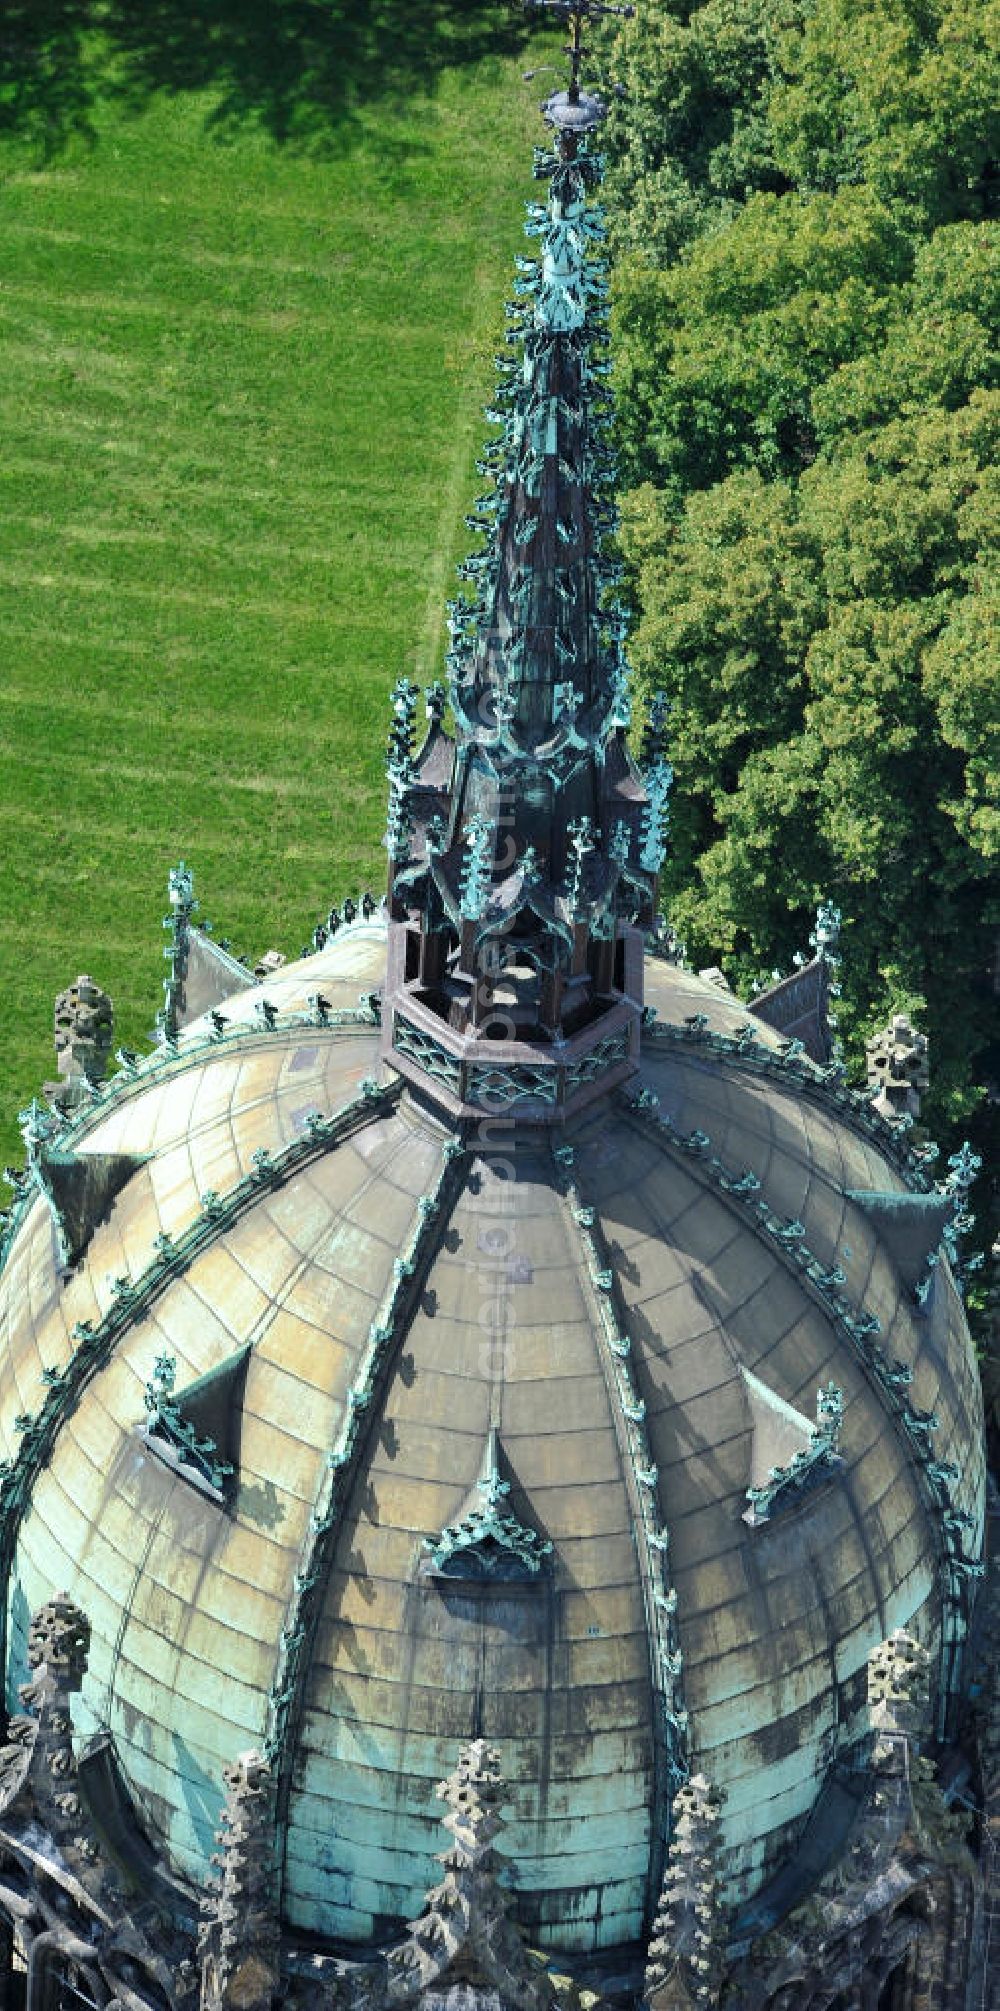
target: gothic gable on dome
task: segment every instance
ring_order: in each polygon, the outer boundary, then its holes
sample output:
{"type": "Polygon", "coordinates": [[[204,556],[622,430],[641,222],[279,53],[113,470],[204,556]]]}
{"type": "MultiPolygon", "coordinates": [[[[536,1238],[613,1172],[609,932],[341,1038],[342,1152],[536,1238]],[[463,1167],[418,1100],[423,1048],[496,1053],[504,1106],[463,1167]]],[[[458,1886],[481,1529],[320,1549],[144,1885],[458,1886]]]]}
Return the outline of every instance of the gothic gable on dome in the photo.
{"type": "Polygon", "coordinates": [[[146,1157],[140,1153],[76,1149],[67,1133],[66,1119],[58,1108],[46,1109],[36,1099],[20,1118],[28,1157],[28,1175],[48,1204],[63,1264],[69,1269],[80,1261],[95,1231],[146,1157]]]}
{"type": "Polygon", "coordinates": [[[838,1451],[843,1417],[843,1391],[832,1382],[817,1392],[815,1423],[810,1421],[744,1366],[741,1371],[752,1414],[752,1466],[745,1519],[755,1525],[768,1521],[844,1465],[838,1451]]]}
{"type": "Polygon", "coordinates": [[[184,1477],[206,1487],[219,1499],[231,1495],[237,1478],[244,1385],[252,1349],[249,1343],[179,1390],[175,1389],[177,1361],[165,1354],[158,1355],[146,1392],[146,1419],[143,1437],[150,1449],[178,1469],[184,1477]]]}
{"type": "Polygon", "coordinates": [[[445,1527],[437,1539],[425,1539],[425,1570],[450,1579],[491,1581],[535,1580],[552,1553],[553,1544],[511,1512],[507,1505],[512,1483],[503,1477],[503,1459],[498,1432],[492,1428],[484,1454],[482,1470],[473,1493],[457,1523],[445,1527]]]}
{"type": "Polygon", "coordinates": [[[877,1227],[882,1241],[891,1254],[906,1285],[916,1295],[937,1261],[945,1231],[955,1214],[955,1200],[951,1192],[901,1193],[850,1189],[846,1197],[877,1227]]]}

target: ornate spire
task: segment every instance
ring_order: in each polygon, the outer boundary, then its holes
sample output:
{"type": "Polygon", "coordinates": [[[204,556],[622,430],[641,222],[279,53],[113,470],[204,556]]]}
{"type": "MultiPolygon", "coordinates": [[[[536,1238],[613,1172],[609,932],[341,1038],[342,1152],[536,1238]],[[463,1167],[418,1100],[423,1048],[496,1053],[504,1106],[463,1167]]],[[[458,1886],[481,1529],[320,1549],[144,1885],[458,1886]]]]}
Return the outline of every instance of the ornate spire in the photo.
{"type": "Polygon", "coordinates": [[[901,1627],[878,1646],[868,1659],[868,1705],[872,1727],[882,1739],[907,1737],[916,1747],[929,1730],[929,1657],[927,1651],[901,1627]]]}
{"type": "Polygon", "coordinates": [[[87,974],[81,973],[72,985],[57,996],[54,1009],[54,1040],[59,1081],[46,1087],[46,1093],[52,1103],[66,1110],[86,1101],[88,1087],[101,1083],[105,1074],[114,1036],[114,1011],[112,998],[87,974]]]}
{"type": "Polygon", "coordinates": [[[162,953],[170,963],[170,976],[164,980],[164,1005],[157,1017],[157,1028],[160,1038],[168,1045],[175,1045],[182,1022],[185,1002],[185,981],[188,965],[190,928],[199,904],[194,896],[192,871],[182,861],[168,873],[168,890],[171,912],[163,921],[163,927],[170,931],[171,941],[162,953]]]}
{"type": "Polygon", "coordinates": [[[28,1630],[27,1651],[30,1679],[19,1687],[19,1695],[30,1716],[13,1716],[8,1725],[9,1744],[0,1749],[0,1813],[5,1829],[18,1814],[34,1826],[36,1840],[40,1831],[47,1833],[72,1872],[89,1891],[100,1879],[97,1848],[90,1831],[88,1812],[81,1800],[73,1742],[72,1697],[81,1689],[87,1669],[91,1632],[87,1617],[65,1592],[57,1593],[34,1614],[28,1630]]]}
{"type": "Polygon", "coordinates": [[[249,1750],[224,1769],[226,1797],[218,1840],[220,1847],[212,1862],[219,1867],[219,1878],[203,1902],[203,1919],[198,1948],[202,1971],[201,2011],[268,2011],[280,1989],[279,1938],[273,1903],[273,1785],[268,1765],[259,1752],[249,1750]]]}
{"type": "Polygon", "coordinates": [[[401,2007],[451,1983],[472,1984],[473,1993],[491,1997],[505,2011],[549,2011],[554,1999],[541,1962],[529,1954],[517,1925],[509,1918],[512,1899],[500,1881],[505,1865],[493,1843],[504,1824],[500,1809],[504,1799],[498,1754],[481,1739],[462,1748],[457,1769],[437,1790],[450,1809],[443,1822],[452,1835],[450,1847],[439,1855],[445,1876],[428,1892],[423,1914],[411,1926],[409,1936],[388,1956],[388,2005],[401,2007]]]}
{"type": "Polygon", "coordinates": [[[913,1121],[919,1117],[922,1093],[929,1087],[928,1038],[915,1029],[906,1013],[894,1014],[889,1025],[876,1033],[866,1044],[868,1086],[873,1092],[873,1108],[892,1122],[906,1117],[913,1121]]]}
{"type": "Polygon", "coordinates": [[[92,1784],[101,1767],[94,1754],[78,1760],[74,1747],[73,1702],[86,1677],[91,1635],[88,1617],[63,1591],[52,1596],[33,1616],[26,1641],[30,1680],[20,1686],[19,1695],[30,1715],[11,1717],[0,1753],[0,1835],[5,1893],[25,1894],[31,1903],[17,1907],[28,1955],[27,2003],[115,2004],[121,2011],[173,2004],[178,1965],[184,1961],[187,1936],[182,1917],[167,1923],[156,1900],[136,1902],[140,1867],[108,1845],[101,1819],[93,1813],[84,1776],[85,1766],[92,1784]]]}
{"type": "MultiPolygon", "coordinates": [[[[487,416],[500,430],[479,464],[488,485],[468,520],[483,542],[460,570],[465,589],[450,605],[449,692],[455,738],[445,734],[437,701],[424,745],[413,750],[417,692],[406,680],[396,686],[389,759],[390,948],[386,1045],[392,1052],[397,1013],[474,1070],[477,1051],[488,1054],[493,1073],[507,1059],[554,1072],[550,1085],[525,1080],[519,1102],[527,1115],[553,1116],[574,1097],[576,1085],[557,1076],[555,1049],[570,1040],[587,1050],[614,1032],[625,1034],[599,1087],[629,1074],[641,1010],[641,931],[652,925],[671,777],[655,723],[645,785],[625,743],[631,708],[619,566],[607,547],[615,522],[606,343],[607,277],[601,254],[605,222],[594,196],[601,170],[589,140],[606,113],[601,97],[580,87],[581,23],[605,7],[561,5],[572,24],[570,88],[551,95],[544,108],[553,146],[536,154],[535,173],[548,183],[547,201],[529,205],[527,233],[539,242],[540,257],[520,259],[507,339],[512,354],[497,358],[498,390],[487,416]]],[[[464,1071],[453,1102],[476,1105],[475,1084],[464,1071]]],[[[403,1073],[420,1074],[415,1065],[403,1039],[403,1073]]]]}
{"type": "Polygon", "coordinates": [[[720,1803],[718,1794],[704,1775],[696,1775],[675,1794],[670,1851],[648,1953],[642,2001],[653,2011],[693,2011],[693,2007],[708,2007],[718,2002],[724,1950],[724,1932],[720,1905],[718,1870],[720,1803]]]}

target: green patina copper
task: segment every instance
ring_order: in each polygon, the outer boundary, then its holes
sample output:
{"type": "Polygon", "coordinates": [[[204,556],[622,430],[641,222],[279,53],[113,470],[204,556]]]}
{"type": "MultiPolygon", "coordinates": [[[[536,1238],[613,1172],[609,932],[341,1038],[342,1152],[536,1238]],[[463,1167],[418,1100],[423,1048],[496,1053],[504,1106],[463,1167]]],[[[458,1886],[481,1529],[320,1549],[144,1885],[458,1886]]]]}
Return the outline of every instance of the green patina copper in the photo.
{"type": "MultiPolygon", "coordinates": [[[[208,1870],[222,1761],[263,1743],[286,1931],[367,1941],[420,1904],[436,1843],[424,1804],[474,1713],[512,1756],[519,1787],[519,1910],[540,1942],[584,1950],[636,1941],[649,1922],[675,1789],[708,1753],[727,1798],[720,1826],[746,1889],[774,1869],[811,1808],[842,1724],[843,1692],[890,1619],[942,1629],[941,1722],[967,1619],[983,1478],[978,1440],[958,1470],[979,1390],[968,1377],[948,1292],[921,1311],[877,1245],[862,1293],[846,1290],[844,1169],[883,1155],[883,1181],[929,1197],[928,1154],[803,1054],[670,962],[643,961],[641,933],[653,920],[671,780],[663,705],[654,706],[638,766],[627,750],[630,701],[614,518],[599,165],[591,144],[603,107],[579,80],[584,2],[575,14],[572,83],[545,107],[554,142],[536,163],[548,197],[528,213],[541,256],[520,261],[480,497],[469,521],[481,538],[451,612],[451,740],[440,686],[427,693],[427,737],[416,748],[417,687],[396,684],[389,758],[390,915],[385,1010],[343,1008],[351,940],[251,997],[185,1026],[195,938],[191,876],[173,874],[163,1043],[50,1138],[37,1112],[5,1244],[11,1366],[0,1386],[0,1568],[16,1648],[25,1600],[67,1581],[95,1607],[91,1720],[112,1725],[124,1777],[170,1866],[200,1884],[208,1870]],[[42,1161],[70,1160],[105,1121],[112,1141],[152,1141],[149,1159],[82,1253],[75,1277],[60,1276],[38,1200],[42,1161]],[[755,1442],[746,1389],[768,1374],[767,1400],[805,1447],[775,1457],[761,1529],[741,1520],[755,1442]],[[760,1111],[796,1100],[796,1130],[775,1122],[771,1150],[750,1168],[712,1137],[760,1137],[760,1111]],[[869,1449],[854,1462],[849,1427],[837,1488],[802,1487],[835,1459],[841,1412],[833,1362],[869,1449]],[[814,1573],[787,1571],[785,1499],[803,1496],[794,1524],[814,1573]],[[781,1377],[797,1405],[825,1378],[820,1431],[777,1392],[781,1377]],[[305,1100],[313,1073],[338,1085],[324,1119],[305,1100]],[[385,1092],[374,1077],[381,1056],[420,1093],[385,1092]],[[758,1618],[770,1571],[782,1586],[764,1639],[758,1618]],[[647,1087],[629,1102],[608,1093],[641,1068],[647,1087]],[[763,1332],[772,1300],[783,1305],[782,1333],[763,1332]],[[22,1397],[42,1362],[38,1410],[22,1397]]],[[[951,1236],[966,1226],[970,1156],[949,1167],[951,1236]]],[[[821,912],[813,948],[829,962],[835,922],[821,912]]],[[[380,983],[383,946],[354,982],[380,983]]]]}
{"type": "MultiPolygon", "coordinates": [[[[450,1208],[462,1188],[465,1156],[461,1140],[452,1136],[443,1142],[433,1186],[418,1199],[407,1243],[394,1262],[386,1291],[368,1333],[367,1344],[348,1388],[337,1437],[328,1454],[310,1516],[307,1534],[293,1584],[291,1601],[279,1639],[277,1659],[268,1697],[264,1752],[273,1771],[277,1834],[287,1843],[289,1807],[314,1641],[346,1508],[368,1438],[375,1402],[393,1369],[414,1305],[450,1208]]],[[[382,1101],[368,1087],[369,1109],[382,1101]]]]}
{"type": "Polygon", "coordinates": [[[268,1156],[267,1178],[262,1178],[259,1164],[240,1178],[228,1194],[205,1193],[199,1215],[176,1240],[158,1234],[150,1260],[135,1276],[123,1274],[113,1279],[111,1303],[100,1319],[76,1322],[72,1330],[73,1354],[59,1372],[43,1372],[44,1398],[37,1412],[21,1414],[17,1459],[0,1462],[0,1653],[5,1654],[9,1586],[21,1521],[29,1504],[33,1482],[52,1454],[59,1432],[94,1376],[104,1368],[121,1338],[144,1318],[173,1281],[241,1218],[269,1185],[335,1146],[357,1126],[398,1100],[399,1085],[367,1082],[356,1099],[328,1119],[313,1112],[303,1133],[278,1153],[268,1156]]]}
{"type": "Polygon", "coordinates": [[[942,1731],[960,1668],[960,1651],[969,1629],[974,1584],[986,1571],[980,1555],[966,1547],[969,1536],[977,1544],[977,1518],[955,1503],[951,1470],[932,1456],[932,1437],[942,1423],[937,1413],[921,1411],[908,1397],[913,1372],[908,1363],[887,1357],[877,1340],[882,1326],[877,1316],[852,1307],[843,1295],[844,1273],[817,1260],[807,1244],[801,1222],[784,1220],[746,1188],[745,1175],[734,1175],[710,1149],[711,1140],[699,1130],[686,1135],[656,1105],[656,1099],[640,1096],[629,1100],[637,1120],[657,1131],[670,1148],[693,1156],[704,1179],[731,1200],[755,1229],[781,1251],[784,1263],[796,1269],[811,1293],[818,1295],[881,1395],[929,1501],[936,1536],[943,1616],[938,1714],[942,1731]]]}
{"type": "Polygon", "coordinates": [[[661,1503],[659,1474],[646,1423],[646,1404],[636,1384],[631,1342],[623,1315],[620,1288],[595,1208],[584,1201],[577,1183],[575,1148],[565,1144],[553,1150],[557,1176],[581,1240],[585,1263],[594,1289],[602,1339],[601,1361],[630,1481],[629,1496],[633,1529],[642,1563],[642,1581],[650,1655],[651,1684],[656,1704],[656,1748],[659,1761],[654,1803],[654,1834],[657,1846],[651,1857],[650,1886],[655,1889],[668,1836],[672,1797],[689,1775],[689,1715],[684,1701],[683,1658],[677,1619],[678,1596],[669,1576],[669,1534],[661,1503]]]}
{"type": "Polygon", "coordinates": [[[816,1065],[791,1043],[775,1046],[762,1040],[760,1028],[749,1022],[733,1033],[713,1028],[706,1013],[689,1015],[680,1023],[671,1025],[657,1019],[643,1022],[643,1040],[662,1047],[684,1049],[694,1045],[710,1054],[734,1059],[755,1073],[793,1083],[797,1092],[830,1108],[844,1124],[874,1143],[912,1190],[926,1193],[934,1188],[929,1169],[938,1157],[938,1147],[931,1142],[914,1139],[910,1131],[891,1122],[874,1109],[868,1096],[847,1086],[842,1063],[836,1061],[825,1067],[816,1065]]]}
{"type": "Polygon", "coordinates": [[[536,1575],[552,1552],[553,1544],[509,1511],[506,1505],[512,1484],[502,1476],[499,1437],[494,1427],[488,1437],[481,1475],[475,1486],[478,1499],[457,1523],[445,1527],[437,1539],[424,1539],[424,1548],[434,1566],[447,1576],[492,1579],[510,1579],[536,1575]]]}
{"type": "MultiPolygon", "coordinates": [[[[786,1463],[770,1467],[764,1483],[747,1487],[749,1518],[755,1523],[766,1521],[784,1506],[792,1505],[811,1486],[835,1472],[842,1466],[838,1451],[843,1420],[844,1392],[832,1381],[817,1392],[815,1425],[802,1418],[804,1442],[786,1463]]],[[[772,1404],[780,1402],[755,1379],[756,1386],[772,1404]]],[[[783,1404],[786,1413],[792,1408],[783,1404]]]]}
{"type": "Polygon", "coordinates": [[[549,184],[546,202],[529,204],[526,229],[541,255],[519,259],[506,339],[512,354],[497,358],[498,385],[486,417],[500,429],[479,464],[489,486],[466,519],[483,544],[459,569],[465,589],[449,606],[448,687],[455,739],[443,732],[440,696],[430,705],[428,737],[415,751],[416,690],[405,680],[395,687],[388,759],[390,941],[386,1049],[465,1107],[528,1108],[538,1121],[554,1121],[565,1100],[603,1072],[600,1060],[569,1083],[546,1082],[556,1040],[591,1028],[593,1045],[624,1076],[635,1063],[642,962],[622,965],[624,940],[653,922],[656,878],[663,857],[671,773],[662,745],[663,708],[657,708],[639,771],[626,742],[631,713],[621,566],[609,543],[615,524],[603,214],[595,196],[602,168],[592,143],[605,106],[581,87],[575,66],[574,81],[544,106],[554,144],[536,157],[536,175],[549,184]],[[461,1061],[438,1053],[434,1019],[462,1040],[481,1072],[461,1075],[461,1061]],[[497,1052],[496,1042],[516,1043],[524,1053],[497,1052]],[[600,1024],[618,1006],[616,1025],[600,1024]]]}
{"type": "MultiPolygon", "coordinates": [[[[804,1088],[806,1064],[761,1027],[749,1047],[738,1004],[666,964],[646,970],[659,1018],[644,1031],[644,1077],[664,1097],[682,1093],[689,1115],[675,1145],[609,1098],[574,1132],[572,1165],[517,1132],[517,1179],[495,1185],[473,1159],[456,1206],[430,1222],[426,1272],[411,1247],[449,1134],[435,1117],[373,1104],[355,1150],[303,1159],[275,1181],[289,1121],[313,1092],[297,1066],[310,1055],[342,1057],[357,1101],[378,1049],[372,1017],[324,1030],[306,1000],[347,995],[332,954],[292,969],[273,1030],[185,1031],[176,1056],[107,1101],[118,1139],[158,1144],[64,1291],[99,1290],[122,1223],[144,1256],[189,1148],[184,1046],[197,1049],[200,1155],[214,1125],[267,1153],[249,1169],[255,1202],[205,1249],[190,1282],[217,1339],[198,1342],[180,1399],[233,1348],[222,1331],[233,1260],[271,1278],[287,1229],[313,1222],[319,1186],[335,1256],[271,1285],[249,1384],[250,1463],[238,1461],[231,1509],[203,1501],[156,1459],[132,1482],[142,1389],[160,1337],[190,1320],[188,1273],[173,1260],[200,1199],[189,1179],[157,1257],[161,1283],[137,1318],[125,1272],[107,1382],[79,1389],[41,1460],[27,1415],[15,1441],[33,1512],[18,1524],[14,1649],[22,1639],[18,1586],[30,1604],[54,1581],[95,1609],[94,1711],[107,1691],[121,1767],[141,1811],[165,1809],[171,1862],[198,1879],[207,1861],[202,1814],[224,1758],[265,1736],[268,1690],[286,1640],[297,1662],[281,1753],[292,1770],[285,1834],[285,1918],[294,1927],[360,1939],[417,1907],[434,1846],[421,1798],[469,1716],[471,1600],[520,1599],[516,1630],[487,1631],[484,1724],[515,1743],[526,1813],[518,1844],[530,1869],[518,1894],[537,1938],[583,1948],[637,1935],[664,1826],[649,1753],[663,1738],[659,1650],[694,1771],[708,1746],[726,1791],[725,1846],[749,1853],[755,1878],[782,1846],[781,1825],[811,1808],[828,1724],[828,1655],[809,1690],[798,1673],[809,1628],[790,1629],[780,1713],[763,1679],[749,1696],[713,1642],[707,1607],[718,1605],[752,1674],[766,1665],[738,1606],[748,1544],[780,1561],[785,1517],[755,1531],[739,1525],[747,1481],[740,1360],[797,1401],[796,1363],[815,1388],[832,1370],[849,1395],[842,1480],[805,1498],[795,1527],[823,1545],[824,1591],[846,1602],[849,1558],[828,1535],[826,1503],[846,1500],[853,1528],[895,1474],[900,1506],[875,1574],[853,1593],[837,1651],[851,1670],[875,1637],[879,1601],[937,1628],[943,1604],[936,1535],[946,1487],[949,1518],[977,1511],[974,1462],[960,1474],[954,1388],[935,1396],[935,1334],[906,1295],[878,1301],[884,1329],[898,1304],[900,1359],[879,1360],[872,1318],[853,1304],[836,1258],[814,1237],[816,1196],[783,1213],[773,1202],[798,1164],[780,1147],[752,1173],[730,1154],[719,1186],[711,1097],[727,1095],[738,1133],[759,1120],[762,1100],[803,1127],[834,1226],[843,1222],[840,1152],[863,1159],[827,1087],[804,1088]],[[482,1461],[492,1382],[478,1330],[477,1264],[497,1246],[512,1313],[495,1420],[518,1487],[516,1518],[554,1543],[546,1568],[507,1587],[420,1576],[422,1542],[460,1524],[482,1461]],[[705,1332],[697,1295],[733,1248],[727,1293],[763,1262],[777,1298],[794,1297],[795,1358],[762,1366],[746,1328],[705,1332]],[[256,1505],[268,1506],[261,1473],[295,1472],[306,1513],[344,1430],[354,1448],[340,1474],[335,1517],[310,1561],[297,1540],[279,1568],[256,1505]],[[116,1433],[91,1485],[102,1516],[89,1548],[96,1585],[74,1572],[72,1528],[52,1521],[53,1488],[76,1484],[79,1442],[104,1431],[109,1400],[116,1433]],[[174,1640],[156,1641],[156,1615],[183,1595],[199,1513],[205,1590],[174,1640]],[[870,1475],[854,1473],[855,1410],[885,1457],[870,1475]],[[530,1625],[572,1675],[566,1691],[546,1689],[544,1652],[521,1639],[530,1625]],[[132,1553],[145,1499],[153,1528],[171,1528],[145,1567],[132,1553]],[[817,1734],[792,1750],[772,1721],[799,1708],[817,1734]],[[537,1749],[554,1739],[561,1776],[545,1802],[537,1749]],[[923,1547],[918,1572],[892,1561],[915,1521],[923,1547]],[[700,1466],[677,1468],[675,1448],[693,1433],[708,1447],[700,1466]],[[140,1696],[155,1696],[156,1734],[130,1729],[140,1696]],[[557,1729],[570,1709],[594,1727],[583,1741],[557,1729]],[[283,1120],[263,1117],[265,1083],[286,1099],[283,1120]],[[321,1324],[309,1334],[293,1314],[299,1292],[321,1324]],[[721,1209],[734,1218],[704,1250],[705,1227],[721,1209]],[[330,1436],[315,1445],[308,1425],[330,1408],[330,1436]],[[691,1553],[707,1529],[717,1555],[703,1566],[691,1553]],[[548,1711],[536,1744],[519,1727],[548,1711]],[[715,1500],[716,1475],[732,1470],[730,1494],[715,1500]],[[419,1151],[419,1177],[397,1189],[419,1151]],[[370,1303],[357,1286],[375,1272],[370,1303]]],[[[57,1333],[39,1329],[38,1355],[64,1373],[57,1333]]],[[[230,1175],[201,1196],[210,1221],[230,1193],[230,1175]]],[[[949,1270],[943,1265],[933,1321],[952,1315],[949,1270]]],[[[52,1261],[36,1196],[32,1246],[52,1261]]],[[[857,1127],[865,1154],[880,1141],[865,1119],[857,1127]]]]}
{"type": "MultiPolygon", "coordinates": [[[[37,1135],[28,1147],[26,1166],[5,1169],[5,1176],[15,1195],[12,1207],[0,1216],[0,1275],[20,1229],[42,1190],[52,1212],[67,1262],[81,1254],[71,1240],[79,1226],[76,1195],[66,1196],[73,1167],[101,1156],[84,1149],[90,1133],[125,1102],[142,1095],[150,1085],[203,1066],[207,1054],[224,1047],[227,1054],[260,1047],[269,1036],[281,1043],[292,1028],[325,1028],[334,1036],[377,1026],[377,1016],[369,999],[355,1007],[331,1011],[326,1001],[314,993],[305,1009],[253,1021],[229,1020],[217,1012],[176,1042],[165,1043],[143,1058],[127,1050],[119,1051],[119,1072],[107,1082],[87,1084],[87,1100],[67,1112],[47,1108],[36,1100],[21,1116],[23,1124],[32,1123],[37,1135]]],[[[113,1198],[115,1169],[111,1167],[108,1199],[113,1198]]],[[[141,1163],[141,1154],[129,1155],[131,1170],[141,1163]]],[[[103,1155],[114,1162],[121,1155],[103,1155]]]]}

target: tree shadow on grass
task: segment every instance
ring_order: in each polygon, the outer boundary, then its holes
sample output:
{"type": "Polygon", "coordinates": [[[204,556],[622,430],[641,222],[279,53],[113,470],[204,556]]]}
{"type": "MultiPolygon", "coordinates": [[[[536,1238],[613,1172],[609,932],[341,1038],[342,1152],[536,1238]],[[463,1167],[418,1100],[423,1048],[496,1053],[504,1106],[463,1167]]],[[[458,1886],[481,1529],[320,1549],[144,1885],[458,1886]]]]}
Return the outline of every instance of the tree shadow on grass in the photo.
{"type": "Polygon", "coordinates": [[[311,152],[335,152],[347,145],[363,108],[430,92],[441,70],[518,52],[526,35],[525,21],[516,0],[0,0],[0,131],[19,132],[50,158],[72,137],[92,134],[92,114],[100,99],[115,98],[137,111],[156,96],[209,91],[217,100],[207,123],[220,137],[254,125],[280,144],[311,152]]]}
{"type": "Polygon", "coordinates": [[[8,133],[25,139],[43,158],[50,158],[74,135],[89,136],[92,87],[87,73],[86,40],[93,14],[93,0],[0,0],[0,137],[8,133]]]}

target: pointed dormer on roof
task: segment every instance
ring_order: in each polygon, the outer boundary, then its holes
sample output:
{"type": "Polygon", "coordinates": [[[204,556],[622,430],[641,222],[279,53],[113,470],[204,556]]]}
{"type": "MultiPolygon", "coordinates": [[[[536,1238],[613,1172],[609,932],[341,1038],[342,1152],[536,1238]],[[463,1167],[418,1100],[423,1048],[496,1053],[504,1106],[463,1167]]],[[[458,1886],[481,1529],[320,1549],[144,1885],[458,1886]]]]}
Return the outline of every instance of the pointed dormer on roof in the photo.
{"type": "Polygon", "coordinates": [[[552,1552],[552,1543],[511,1511],[508,1501],[512,1484],[504,1475],[504,1462],[498,1431],[491,1427],[487,1441],[480,1476],[456,1523],[445,1527],[437,1539],[425,1539],[426,1568],[440,1576],[471,1581],[528,1581],[537,1577],[552,1552]]]}
{"type": "Polygon", "coordinates": [[[389,756],[390,951],[385,1019],[387,1058],[457,1114],[493,1107],[550,1120],[624,1078],[636,1061],[642,1002],[642,933],[652,925],[671,774],[655,730],[642,776],[627,747],[630,704],[619,565],[607,547],[615,525],[608,377],[603,215],[594,198],[601,166],[589,143],[606,110],[600,98],[580,89],[577,45],[570,88],[551,97],[543,110],[555,143],[536,157],[536,175],[549,183],[546,203],[529,205],[527,231],[541,245],[538,259],[520,259],[508,341],[513,354],[498,358],[499,391],[488,416],[501,429],[479,465],[491,485],[468,520],[484,543],[460,570],[467,588],[450,606],[449,690],[454,738],[444,732],[442,694],[431,692],[429,736],[415,753],[416,686],[397,684],[389,756]]]}

